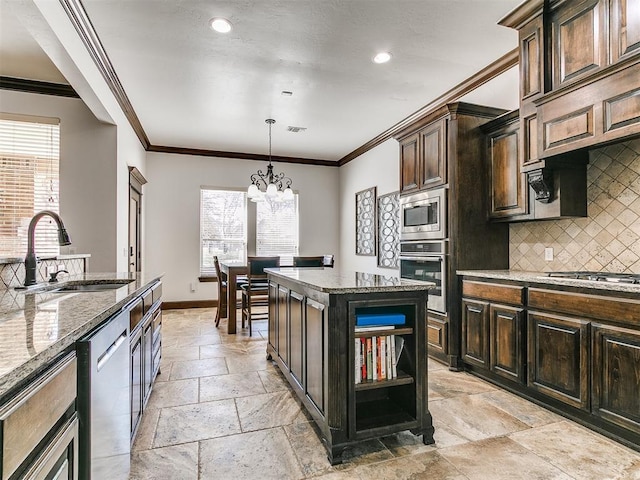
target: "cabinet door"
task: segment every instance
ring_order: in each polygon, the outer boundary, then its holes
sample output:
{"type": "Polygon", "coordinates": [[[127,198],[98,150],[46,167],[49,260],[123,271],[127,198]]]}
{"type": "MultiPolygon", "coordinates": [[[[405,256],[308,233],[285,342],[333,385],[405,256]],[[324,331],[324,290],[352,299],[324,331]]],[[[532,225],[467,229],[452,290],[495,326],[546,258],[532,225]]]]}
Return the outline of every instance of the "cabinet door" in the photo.
{"type": "Polygon", "coordinates": [[[552,14],[552,48],[553,70],[553,89],[557,89],[566,83],[598,69],[607,64],[608,45],[606,16],[607,0],[584,0],[576,2],[567,2],[552,14]]]}
{"type": "Polygon", "coordinates": [[[519,43],[520,93],[521,101],[537,95],[543,93],[544,83],[544,74],[543,55],[544,51],[543,30],[543,21],[542,14],[519,30],[519,43]]]}
{"type": "Polygon", "coordinates": [[[610,20],[611,56],[612,62],[616,62],[621,58],[630,56],[640,51],[640,3],[636,0],[611,0],[611,7],[610,20]]]}
{"type": "Polygon", "coordinates": [[[464,361],[474,365],[487,368],[489,363],[489,304],[481,301],[471,300],[463,298],[462,303],[462,355],[464,361]]]}
{"type": "Polygon", "coordinates": [[[278,291],[278,318],[277,323],[278,345],[278,354],[286,366],[289,366],[289,353],[288,351],[289,347],[288,338],[289,334],[288,327],[288,313],[289,291],[286,287],[279,286],[278,291]]]}
{"type": "Polygon", "coordinates": [[[589,410],[589,398],[588,394],[590,346],[589,341],[589,322],[578,319],[535,312],[529,312],[528,317],[528,385],[539,392],[575,407],[585,410],[589,410]]]}
{"type": "Polygon", "coordinates": [[[277,351],[277,324],[278,316],[277,301],[277,297],[278,285],[270,282],[269,288],[268,313],[268,342],[275,351],[277,351]]]}
{"type": "Polygon", "coordinates": [[[446,183],[446,119],[442,119],[427,127],[419,132],[420,138],[420,145],[419,152],[421,159],[420,172],[420,189],[432,188],[446,183]]]}
{"type": "Polygon", "coordinates": [[[306,368],[305,379],[305,393],[323,415],[325,412],[326,391],[325,384],[327,373],[326,369],[327,355],[326,351],[327,345],[326,306],[307,298],[305,312],[306,323],[305,328],[305,360],[304,364],[306,368]]]}
{"type": "Polygon", "coordinates": [[[290,350],[290,369],[292,374],[299,384],[303,386],[303,336],[304,296],[292,291],[290,295],[290,334],[289,338],[290,350]]]}
{"type": "Polygon", "coordinates": [[[78,480],[78,419],[74,416],[56,435],[46,447],[42,455],[36,460],[34,464],[22,478],[26,480],[78,480]]]}
{"type": "Polygon", "coordinates": [[[491,304],[490,309],[490,332],[491,344],[490,348],[491,370],[498,375],[521,383],[525,382],[524,374],[523,315],[523,309],[501,305],[491,304]]]}
{"type": "Polygon", "coordinates": [[[607,421],[640,434],[640,331],[602,325],[593,325],[593,332],[594,339],[593,346],[592,413],[607,421]]]}
{"type": "Polygon", "coordinates": [[[417,190],[420,182],[419,155],[419,135],[417,133],[401,141],[400,146],[400,192],[405,193],[417,190]]]}
{"type": "Polygon", "coordinates": [[[429,351],[430,354],[436,353],[443,355],[448,355],[447,342],[447,325],[446,317],[439,318],[429,315],[427,323],[427,339],[429,351]]]}
{"type": "Polygon", "coordinates": [[[131,367],[130,374],[130,384],[131,390],[130,394],[131,408],[130,432],[132,439],[142,415],[142,381],[143,377],[142,346],[142,329],[140,328],[132,334],[130,341],[130,353],[131,357],[130,362],[131,367]]]}
{"type": "Polygon", "coordinates": [[[519,126],[517,121],[488,136],[489,150],[489,166],[491,193],[489,217],[494,218],[503,218],[527,213],[527,188],[525,176],[521,171],[521,165],[519,153],[519,126]]]}
{"type": "Polygon", "coordinates": [[[142,360],[143,366],[143,403],[145,405],[151,392],[151,387],[153,383],[153,335],[153,326],[152,317],[150,314],[145,322],[142,342],[143,348],[143,356],[142,360]]]}

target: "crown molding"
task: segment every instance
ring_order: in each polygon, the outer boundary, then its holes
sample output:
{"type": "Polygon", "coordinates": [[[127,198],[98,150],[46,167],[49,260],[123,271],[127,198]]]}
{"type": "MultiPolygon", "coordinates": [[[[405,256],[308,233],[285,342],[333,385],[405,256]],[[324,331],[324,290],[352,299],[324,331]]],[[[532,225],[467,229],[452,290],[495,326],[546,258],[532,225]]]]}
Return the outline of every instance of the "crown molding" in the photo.
{"type": "Polygon", "coordinates": [[[80,98],[76,91],[69,85],[11,77],[5,76],[0,76],[0,89],[19,91],[23,92],[50,95],[74,98],[80,98]]]}
{"type": "Polygon", "coordinates": [[[410,127],[413,123],[430,114],[435,110],[449,103],[454,102],[470,92],[503,73],[519,63],[519,53],[517,47],[461,83],[393,126],[372,139],[347,155],[339,160],[338,165],[342,166],[366,152],[397,135],[402,131],[410,127]]]}

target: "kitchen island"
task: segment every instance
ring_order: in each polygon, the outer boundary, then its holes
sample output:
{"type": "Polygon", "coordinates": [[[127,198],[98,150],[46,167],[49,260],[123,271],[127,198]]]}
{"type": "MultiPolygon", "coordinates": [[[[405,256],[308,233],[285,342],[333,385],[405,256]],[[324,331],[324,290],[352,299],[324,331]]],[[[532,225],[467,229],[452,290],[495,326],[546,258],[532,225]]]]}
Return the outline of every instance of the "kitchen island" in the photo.
{"type": "Polygon", "coordinates": [[[368,273],[319,268],[266,269],[269,279],[269,322],[267,355],[274,360],[320,429],[322,440],[332,464],[342,463],[343,449],[358,442],[406,430],[422,436],[425,444],[434,443],[432,419],[428,409],[426,330],[426,307],[429,289],[435,285],[427,282],[416,282],[368,273]],[[392,365],[391,373],[381,372],[382,365],[392,365]],[[376,360],[376,344],[378,352],[389,350],[385,361],[379,352],[376,360]],[[389,349],[381,350],[381,345],[393,346],[396,356],[389,349]],[[361,345],[366,345],[364,354],[361,345]]]}

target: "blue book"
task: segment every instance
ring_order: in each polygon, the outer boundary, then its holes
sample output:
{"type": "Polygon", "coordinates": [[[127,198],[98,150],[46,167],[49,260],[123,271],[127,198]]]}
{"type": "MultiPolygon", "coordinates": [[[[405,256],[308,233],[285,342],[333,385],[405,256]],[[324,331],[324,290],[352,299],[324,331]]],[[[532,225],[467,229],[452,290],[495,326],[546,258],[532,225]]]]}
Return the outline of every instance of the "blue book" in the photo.
{"type": "Polygon", "coordinates": [[[404,325],[406,321],[405,315],[398,313],[382,313],[380,314],[362,314],[356,315],[356,326],[362,327],[367,326],[394,325],[404,325]]]}

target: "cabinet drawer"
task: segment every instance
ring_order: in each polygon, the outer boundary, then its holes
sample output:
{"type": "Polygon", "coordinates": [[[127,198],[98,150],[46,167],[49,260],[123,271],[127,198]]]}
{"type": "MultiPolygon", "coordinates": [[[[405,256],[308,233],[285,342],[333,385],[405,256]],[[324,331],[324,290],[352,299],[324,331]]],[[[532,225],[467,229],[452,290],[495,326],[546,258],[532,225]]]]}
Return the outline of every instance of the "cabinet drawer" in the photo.
{"type": "Polygon", "coordinates": [[[162,296],[162,282],[157,282],[152,288],[152,301],[154,304],[160,300],[162,296]]]}
{"type": "Polygon", "coordinates": [[[520,305],[523,303],[525,287],[520,286],[514,286],[483,282],[464,280],[462,286],[463,296],[503,303],[520,305]]]}
{"type": "Polygon", "coordinates": [[[23,391],[0,410],[0,422],[2,430],[2,480],[8,479],[22,463],[70,407],[76,398],[77,392],[77,361],[74,353],[59,363],[23,391]]]}
{"type": "Polygon", "coordinates": [[[131,307],[130,314],[130,332],[133,332],[142,319],[143,315],[143,304],[142,299],[138,299],[131,307]]]}
{"type": "Polygon", "coordinates": [[[56,480],[68,480],[77,479],[78,471],[78,421],[74,414],[73,419],[67,423],[65,427],[60,430],[53,440],[47,447],[42,455],[25,475],[25,479],[30,480],[47,480],[52,478],[56,480]]]}
{"type": "Polygon", "coordinates": [[[153,303],[153,294],[152,289],[150,289],[145,292],[144,292],[142,297],[143,299],[143,314],[146,314],[150,309],[153,303]]]}

